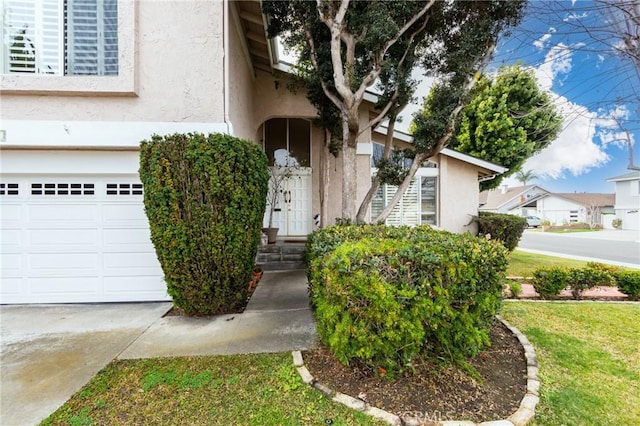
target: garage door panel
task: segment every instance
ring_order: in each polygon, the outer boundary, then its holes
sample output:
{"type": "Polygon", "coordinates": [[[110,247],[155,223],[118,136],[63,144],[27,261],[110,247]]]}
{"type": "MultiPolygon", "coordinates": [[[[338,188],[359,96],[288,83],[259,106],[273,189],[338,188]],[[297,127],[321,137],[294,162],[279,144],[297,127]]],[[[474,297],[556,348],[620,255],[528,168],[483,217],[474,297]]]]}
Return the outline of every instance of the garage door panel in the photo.
{"type": "Polygon", "coordinates": [[[70,274],[75,274],[76,271],[97,270],[99,263],[99,257],[97,253],[56,253],[46,252],[48,253],[31,254],[28,259],[28,263],[31,276],[43,274],[49,271],[53,272],[62,270],[69,271],[70,274]]]}
{"type": "Polygon", "coordinates": [[[120,275],[119,276],[131,274],[131,275],[150,274],[162,274],[160,269],[158,263],[155,253],[137,253],[104,253],[104,267],[106,276],[120,275]]]}
{"type": "Polygon", "coordinates": [[[29,242],[32,247],[44,246],[50,249],[52,247],[89,247],[93,248],[98,245],[99,234],[98,230],[94,228],[80,229],[63,228],[59,229],[43,228],[45,229],[31,229],[29,232],[29,242]]]}
{"type": "Polygon", "coordinates": [[[1,229],[0,232],[1,232],[0,245],[3,249],[2,252],[10,251],[13,249],[19,249],[22,245],[22,231],[19,229],[1,229]]]}
{"type": "Polygon", "coordinates": [[[131,279],[124,279],[120,277],[111,277],[105,278],[105,293],[110,293],[110,294],[127,292],[134,288],[137,292],[161,295],[166,295],[166,285],[163,279],[152,275],[150,276],[142,276],[131,279]]]}
{"type": "Polygon", "coordinates": [[[89,222],[95,225],[100,218],[99,210],[97,206],[93,205],[70,203],[62,204],[33,204],[28,206],[28,215],[30,222],[41,222],[61,224],[68,223],[73,223],[80,226],[82,222],[89,222]]]}
{"type": "Polygon", "coordinates": [[[2,280],[0,283],[0,303],[16,303],[16,297],[22,294],[24,289],[23,284],[24,280],[20,277],[16,277],[12,278],[3,275],[2,280]]]}
{"type": "Polygon", "coordinates": [[[151,242],[149,229],[145,227],[144,229],[134,228],[129,229],[125,228],[107,229],[103,230],[103,239],[105,248],[125,246],[132,246],[130,245],[138,246],[142,245],[149,248],[151,242]]]}
{"type": "Polygon", "coordinates": [[[22,263],[23,257],[21,253],[12,253],[4,252],[0,257],[0,271],[1,271],[3,280],[9,277],[20,277],[22,274],[22,263]]]}
{"type": "Polygon", "coordinates": [[[112,222],[119,222],[138,223],[142,227],[146,227],[147,223],[147,219],[142,201],[141,199],[136,201],[132,200],[132,202],[136,202],[136,205],[120,203],[122,204],[104,204],[103,209],[103,214],[105,225],[107,225],[112,222]]]}
{"type": "Polygon", "coordinates": [[[53,280],[45,278],[33,278],[29,279],[29,284],[32,294],[40,296],[53,295],[68,295],[74,300],[78,300],[77,296],[81,295],[85,296],[99,293],[101,285],[101,281],[98,277],[92,276],[75,276],[73,277],[60,277],[53,280]]]}
{"type": "Polygon", "coordinates": [[[0,217],[2,220],[2,228],[9,227],[13,224],[20,223],[23,215],[22,206],[18,204],[10,204],[5,201],[7,200],[2,200],[2,204],[0,206],[0,217]]]}

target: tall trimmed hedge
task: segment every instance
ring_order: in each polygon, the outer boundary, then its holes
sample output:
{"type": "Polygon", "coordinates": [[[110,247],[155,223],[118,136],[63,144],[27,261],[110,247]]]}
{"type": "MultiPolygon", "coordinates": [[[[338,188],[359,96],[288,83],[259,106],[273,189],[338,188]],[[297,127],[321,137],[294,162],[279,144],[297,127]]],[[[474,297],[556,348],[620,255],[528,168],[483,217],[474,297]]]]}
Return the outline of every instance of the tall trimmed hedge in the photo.
{"type": "Polygon", "coordinates": [[[310,279],[310,291],[319,337],[343,363],[359,362],[375,369],[382,368],[390,372],[405,370],[417,358],[437,357],[458,361],[476,354],[489,345],[489,329],[502,302],[502,282],[507,265],[507,250],[499,243],[472,236],[436,231],[428,227],[388,227],[381,225],[333,226],[316,232],[309,237],[307,245],[308,274],[310,279]]]}
{"type": "Polygon", "coordinates": [[[191,133],[152,137],[150,141],[142,141],[140,147],[140,175],[144,188],[144,203],[151,230],[151,238],[164,273],[169,293],[177,307],[189,314],[206,315],[234,312],[244,305],[259,241],[269,179],[266,156],[257,144],[227,135],[191,133]]]}
{"type": "Polygon", "coordinates": [[[489,234],[491,238],[501,241],[509,251],[513,251],[517,246],[523,232],[527,227],[526,218],[514,215],[486,212],[480,212],[478,218],[479,235],[484,236],[489,234]]]}

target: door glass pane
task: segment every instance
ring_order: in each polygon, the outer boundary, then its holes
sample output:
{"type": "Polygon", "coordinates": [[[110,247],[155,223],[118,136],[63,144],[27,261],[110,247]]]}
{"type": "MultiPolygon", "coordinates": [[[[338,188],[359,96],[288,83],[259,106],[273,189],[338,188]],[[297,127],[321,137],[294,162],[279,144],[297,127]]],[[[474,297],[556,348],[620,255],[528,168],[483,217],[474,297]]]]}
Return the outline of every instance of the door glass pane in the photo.
{"type": "Polygon", "coordinates": [[[281,153],[283,149],[286,157],[287,141],[287,119],[283,118],[270,119],[265,124],[265,151],[269,160],[269,166],[274,166],[274,157],[277,150],[278,152],[278,157],[281,163],[282,162],[281,153]]]}
{"type": "Polygon", "coordinates": [[[289,145],[290,155],[297,160],[298,166],[303,167],[310,167],[310,122],[303,119],[289,119],[289,145]]]}
{"type": "Polygon", "coordinates": [[[433,177],[421,177],[421,223],[426,224],[437,225],[437,178],[433,177]]]}

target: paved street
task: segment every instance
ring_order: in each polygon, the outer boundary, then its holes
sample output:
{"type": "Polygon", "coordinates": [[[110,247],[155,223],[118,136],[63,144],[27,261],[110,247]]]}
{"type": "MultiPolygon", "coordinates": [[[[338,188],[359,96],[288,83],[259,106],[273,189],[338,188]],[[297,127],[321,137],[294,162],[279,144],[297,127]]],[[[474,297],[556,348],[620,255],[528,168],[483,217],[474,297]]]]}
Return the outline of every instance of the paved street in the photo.
{"type": "Polygon", "coordinates": [[[556,233],[546,233],[536,230],[526,230],[521,238],[518,248],[529,250],[539,251],[561,256],[603,260],[640,268],[640,233],[636,231],[606,230],[593,232],[560,234],[556,233]]]}

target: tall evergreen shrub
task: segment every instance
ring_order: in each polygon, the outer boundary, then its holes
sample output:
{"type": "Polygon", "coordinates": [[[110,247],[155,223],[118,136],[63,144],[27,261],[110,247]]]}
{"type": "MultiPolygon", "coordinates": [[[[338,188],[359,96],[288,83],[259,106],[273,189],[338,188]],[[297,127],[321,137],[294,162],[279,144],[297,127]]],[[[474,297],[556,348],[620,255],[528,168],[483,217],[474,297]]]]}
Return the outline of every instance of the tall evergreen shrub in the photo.
{"type": "Polygon", "coordinates": [[[500,240],[508,250],[512,251],[516,248],[524,230],[527,226],[526,218],[509,214],[504,214],[488,212],[480,212],[478,218],[479,235],[490,235],[492,239],[500,240]]]}
{"type": "Polygon", "coordinates": [[[161,136],[154,135],[149,141],[142,141],[140,148],[140,175],[144,188],[144,203],[151,230],[151,238],[164,273],[169,293],[177,307],[192,315],[207,315],[234,312],[244,305],[259,241],[268,185],[267,157],[255,143],[227,135],[190,133],[161,136]]]}

